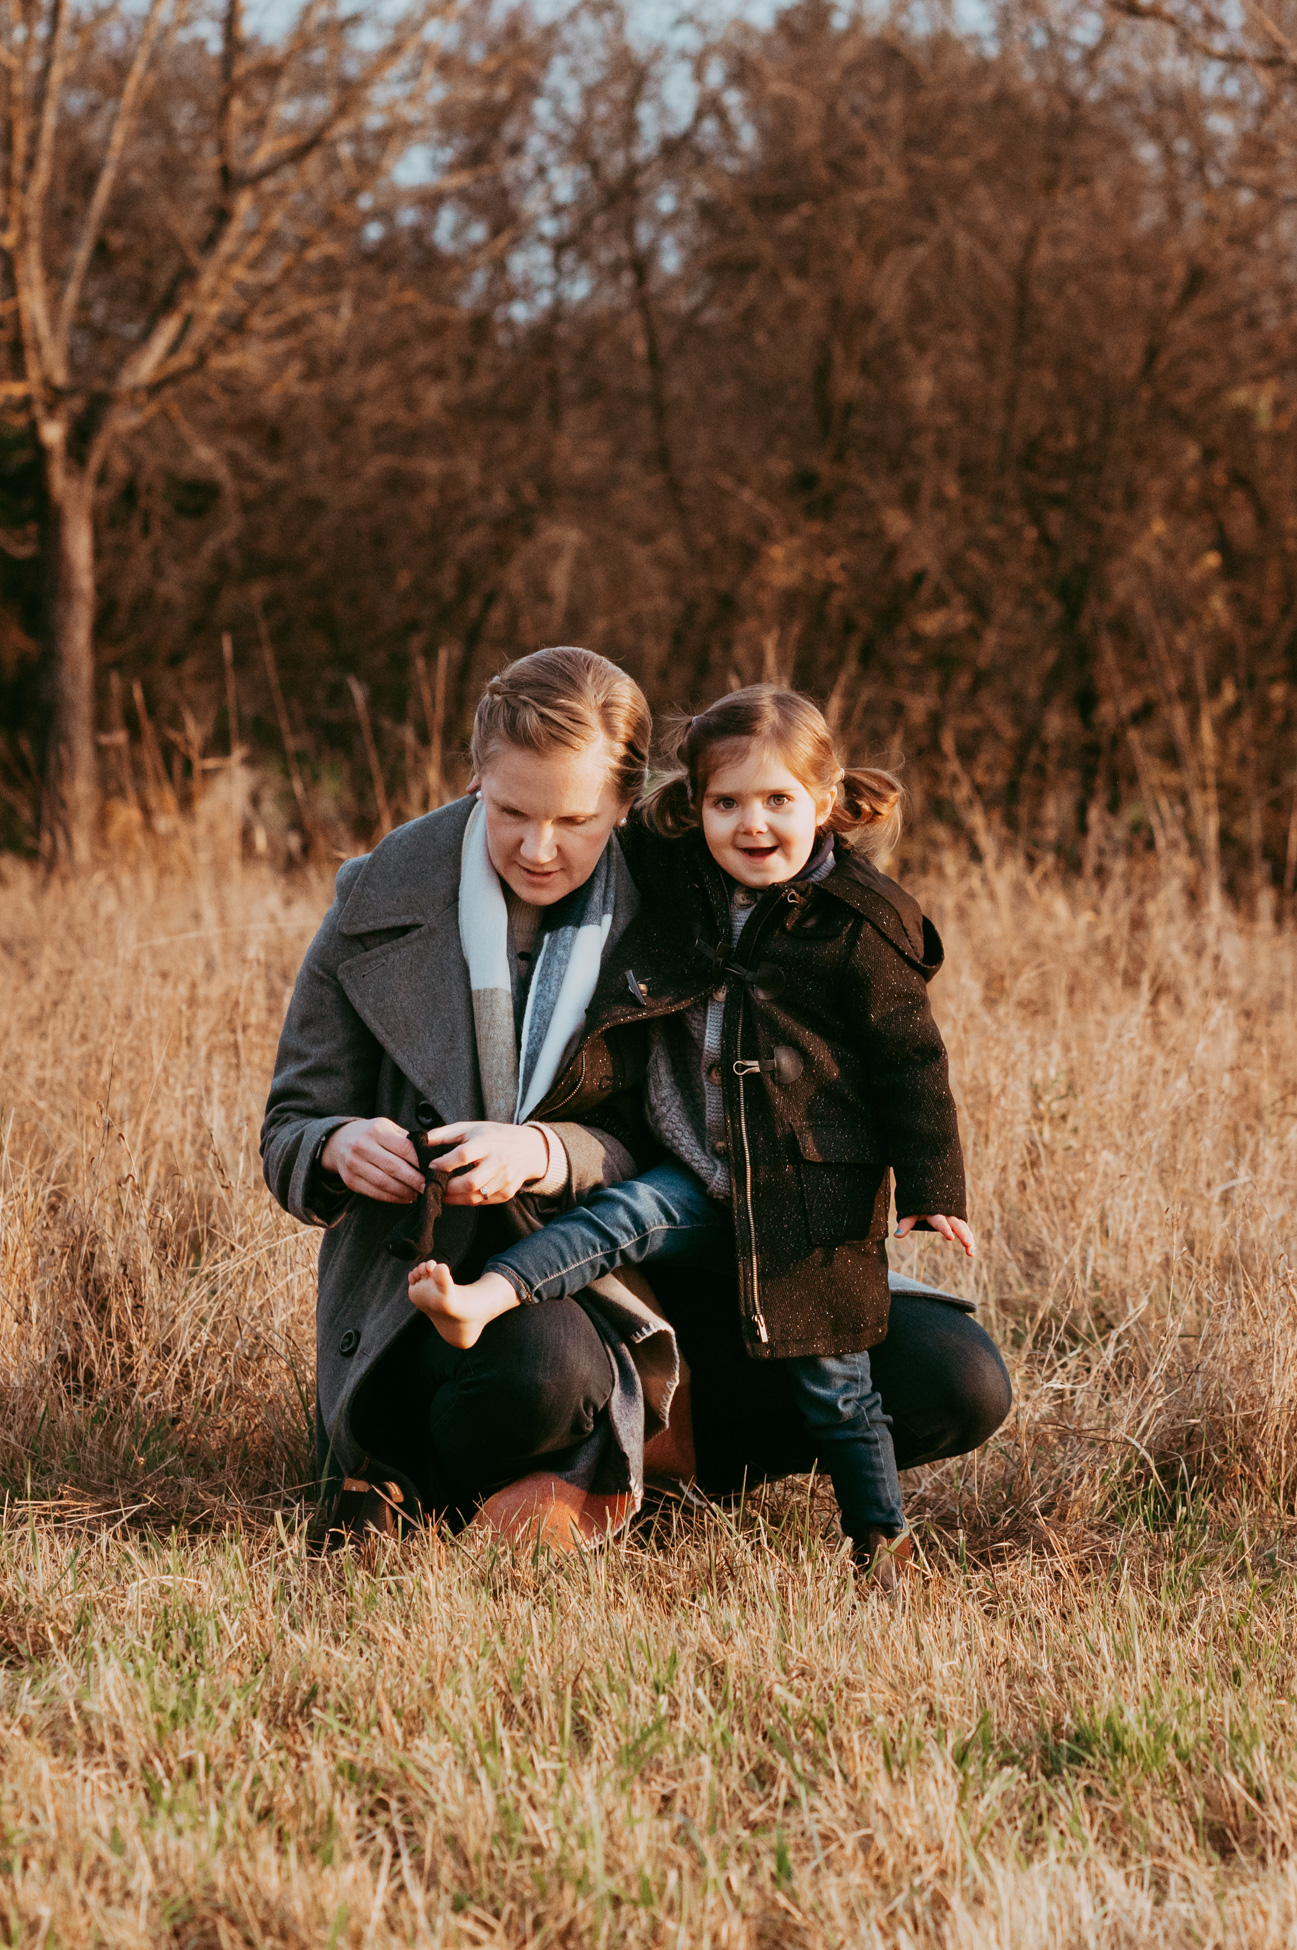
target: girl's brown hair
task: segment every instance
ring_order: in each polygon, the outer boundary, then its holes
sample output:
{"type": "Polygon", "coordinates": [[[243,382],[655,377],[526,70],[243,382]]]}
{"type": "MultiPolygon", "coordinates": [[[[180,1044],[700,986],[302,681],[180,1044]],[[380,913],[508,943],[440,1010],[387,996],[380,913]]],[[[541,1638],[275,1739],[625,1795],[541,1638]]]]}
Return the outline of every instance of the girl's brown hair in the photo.
{"type": "Polygon", "coordinates": [[[903,789],[893,774],[872,768],[843,768],[834,749],[832,735],[823,714],[809,699],[789,690],[762,684],[729,693],[686,723],[674,749],[675,771],[641,801],[643,814],[653,828],[667,837],[678,837],[701,824],[699,807],[709,778],[735,745],[755,744],[777,756],[816,798],[836,785],[839,791],[823,828],[835,833],[859,835],[859,848],[873,859],[893,851],[900,834],[903,789]]]}
{"type": "Polygon", "coordinates": [[[471,744],[471,764],[477,778],[502,743],[535,753],[548,754],[558,749],[578,750],[603,736],[612,748],[612,778],[620,799],[631,801],[644,789],[652,732],[651,713],[639,685],[613,662],[583,648],[566,646],[544,649],[515,660],[491,679],[476,709],[471,744]]]}

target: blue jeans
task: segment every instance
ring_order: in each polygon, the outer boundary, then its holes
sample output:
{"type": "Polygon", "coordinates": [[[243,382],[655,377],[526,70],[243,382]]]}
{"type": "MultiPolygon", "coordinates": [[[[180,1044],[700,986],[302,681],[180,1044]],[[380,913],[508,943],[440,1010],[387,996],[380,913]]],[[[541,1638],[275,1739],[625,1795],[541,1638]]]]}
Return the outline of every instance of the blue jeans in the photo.
{"type": "MultiPolygon", "coordinates": [[[[597,1278],[623,1264],[677,1261],[731,1271],[735,1255],[729,1209],[709,1196],[696,1176],[679,1164],[669,1162],[633,1180],[595,1191],[581,1204],[488,1261],[485,1270],[502,1274],[526,1304],[574,1296],[597,1278]]],[[[888,1416],[873,1385],[868,1351],[840,1355],[796,1357],[783,1361],[798,1416],[834,1486],[844,1533],[858,1542],[873,1528],[897,1535],[906,1525],[888,1416]]]]}

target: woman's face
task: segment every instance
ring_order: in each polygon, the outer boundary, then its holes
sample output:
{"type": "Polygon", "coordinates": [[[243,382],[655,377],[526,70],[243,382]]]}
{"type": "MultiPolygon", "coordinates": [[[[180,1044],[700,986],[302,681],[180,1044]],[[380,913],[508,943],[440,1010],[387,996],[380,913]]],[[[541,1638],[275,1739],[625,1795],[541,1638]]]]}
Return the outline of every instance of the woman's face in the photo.
{"type": "Polygon", "coordinates": [[[495,748],[477,781],[485,813],[489,856],[498,874],[518,897],[537,906],[552,905],[589,879],[615,825],[627,814],[630,801],[620,798],[612,771],[614,753],[603,737],[579,750],[561,750],[541,756],[504,743],[495,748]]]}

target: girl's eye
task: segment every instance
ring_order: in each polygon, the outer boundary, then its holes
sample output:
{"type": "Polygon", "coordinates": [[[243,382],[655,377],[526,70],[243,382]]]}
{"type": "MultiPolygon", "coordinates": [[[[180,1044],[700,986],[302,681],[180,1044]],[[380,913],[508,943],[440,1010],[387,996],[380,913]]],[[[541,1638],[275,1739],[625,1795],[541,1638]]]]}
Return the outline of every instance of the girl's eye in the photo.
{"type": "Polygon", "coordinates": [[[771,806],[782,807],[790,802],[790,795],[783,793],[776,793],[771,795],[768,802],[771,806]]]}
{"type": "Polygon", "coordinates": [[[731,797],[718,797],[713,802],[716,810],[723,811],[733,810],[736,802],[731,797]]]}

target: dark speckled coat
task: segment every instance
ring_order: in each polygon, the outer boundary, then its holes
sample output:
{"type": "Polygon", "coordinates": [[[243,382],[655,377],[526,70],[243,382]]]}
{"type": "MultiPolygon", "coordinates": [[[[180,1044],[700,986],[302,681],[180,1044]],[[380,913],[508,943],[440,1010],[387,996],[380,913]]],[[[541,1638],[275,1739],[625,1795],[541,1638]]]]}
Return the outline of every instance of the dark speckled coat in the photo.
{"type": "Polygon", "coordinates": [[[650,1018],[679,1011],[717,988],[725,991],[721,1068],[745,1344],[758,1357],[845,1353],[874,1345],[886,1336],[889,1305],[886,1244],[891,1173],[896,1178],[898,1214],[966,1216],[964,1170],[944,1045],[928,1003],[927,985],[943,961],[940,937],[910,895],[839,841],[833,869],[823,880],[772,887],[756,902],[737,945],[729,947],[729,886],[697,836],[673,843],[632,827],[624,846],[644,904],[608,963],[587,1017],[587,1043],[575,1071],[607,1067],[607,1088],[624,1087],[642,1069],[643,1027],[650,1018]],[[777,1049],[796,1051],[802,1073],[790,1081],[735,1065],[772,1062],[777,1049]]]}

